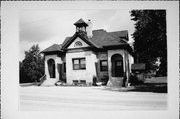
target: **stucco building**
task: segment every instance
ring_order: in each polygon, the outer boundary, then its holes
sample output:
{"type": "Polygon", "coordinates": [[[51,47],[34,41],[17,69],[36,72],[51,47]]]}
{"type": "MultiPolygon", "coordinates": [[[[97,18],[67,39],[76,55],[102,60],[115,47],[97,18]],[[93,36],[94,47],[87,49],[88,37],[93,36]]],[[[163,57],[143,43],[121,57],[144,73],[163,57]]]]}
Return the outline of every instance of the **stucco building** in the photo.
{"type": "Polygon", "coordinates": [[[106,85],[113,86],[122,86],[123,77],[126,77],[128,83],[129,76],[131,71],[131,65],[134,61],[132,54],[132,49],[128,43],[128,31],[126,30],[124,31],[108,32],[102,29],[96,30],[92,30],[92,24],[89,19],[87,23],[81,19],[74,23],[76,29],[75,33],[71,36],[66,38],[62,44],[55,44],[42,51],[44,55],[45,59],[45,69],[46,79],[42,85],[54,85],[58,80],[71,84],[76,80],[80,81],[84,81],[87,83],[92,83],[93,77],[96,77],[98,81],[102,81],[108,78],[108,84],[106,85]]]}

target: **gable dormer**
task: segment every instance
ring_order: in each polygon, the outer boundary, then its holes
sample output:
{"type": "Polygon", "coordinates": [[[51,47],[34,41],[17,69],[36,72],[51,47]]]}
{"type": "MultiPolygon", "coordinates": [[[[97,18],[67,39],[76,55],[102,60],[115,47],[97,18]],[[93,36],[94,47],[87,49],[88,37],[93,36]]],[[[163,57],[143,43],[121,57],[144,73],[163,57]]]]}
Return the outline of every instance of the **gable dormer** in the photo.
{"type": "Polygon", "coordinates": [[[77,37],[69,46],[67,49],[78,48],[89,47],[89,46],[86,42],[81,39],[82,38],[77,37]]]}
{"type": "Polygon", "coordinates": [[[67,37],[65,41],[62,45],[62,49],[65,50],[73,48],[90,47],[88,48],[98,48],[98,46],[90,40],[87,39],[87,37],[83,37],[85,36],[80,33],[77,33],[77,32],[71,37],[67,37]]]}

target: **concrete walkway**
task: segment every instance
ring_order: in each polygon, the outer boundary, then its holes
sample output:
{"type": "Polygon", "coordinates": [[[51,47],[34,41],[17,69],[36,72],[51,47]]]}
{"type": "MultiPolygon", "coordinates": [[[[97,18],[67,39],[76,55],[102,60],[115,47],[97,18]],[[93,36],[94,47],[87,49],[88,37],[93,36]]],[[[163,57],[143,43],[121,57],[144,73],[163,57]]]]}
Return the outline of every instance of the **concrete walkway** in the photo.
{"type": "Polygon", "coordinates": [[[30,110],[37,111],[35,110],[42,111],[50,111],[54,110],[67,111],[109,111],[130,110],[162,110],[166,109],[167,105],[167,95],[166,93],[162,93],[140,92],[121,92],[115,91],[105,90],[105,87],[41,87],[32,86],[28,87],[20,87],[20,110],[30,110]]]}

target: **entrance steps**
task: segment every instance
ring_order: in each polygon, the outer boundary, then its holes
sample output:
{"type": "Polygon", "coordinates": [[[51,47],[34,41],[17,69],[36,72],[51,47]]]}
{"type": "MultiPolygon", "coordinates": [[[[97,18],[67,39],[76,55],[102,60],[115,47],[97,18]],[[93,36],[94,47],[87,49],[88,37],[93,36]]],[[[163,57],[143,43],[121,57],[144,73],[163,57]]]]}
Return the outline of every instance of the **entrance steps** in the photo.
{"type": "Polygon", "coordinates": [[[107,86],[112,87],[123,87],[123,77],[111,77],[108,82],[107,85],[107,86]]]}
{"type": "Polygon", "coordinates": [[[49,78],[45,80],[41,85],[42,86],[55,86],[55,83],[59,80],[55,78],[49,78]]]}

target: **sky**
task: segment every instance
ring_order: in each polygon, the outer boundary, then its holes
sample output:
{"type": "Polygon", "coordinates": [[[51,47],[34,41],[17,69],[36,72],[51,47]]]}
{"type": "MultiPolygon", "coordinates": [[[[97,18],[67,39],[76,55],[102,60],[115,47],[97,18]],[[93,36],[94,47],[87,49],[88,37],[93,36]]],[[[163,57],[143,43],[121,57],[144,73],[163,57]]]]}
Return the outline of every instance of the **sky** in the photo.
{"type": "Polygon", "coordinates": [[[94,30],[99,29],[103,29],[109,32],[115,31],[128,30],[130,42],[134,42],[131,35],[134,31],[134,21],[131,20],[130,14],[130,10],[114,10],[116,9],[110,10],[105,10],[107,9],[103,10],[51,10],[29,10],[21,11],[19,15],[20,46],[19,53],[20,53],[19,58],[21,62],[24,58],[24,52],[29,50],[30,49],[32,45],[38,44],[40,48],[41,51],[54,44],[60,44],[64,41],[66,37],[71,36],[75,33],[75,27],[73,24],[81,18],[86,22],[90,19],[93,25],[92,29],[94,30]]]}

